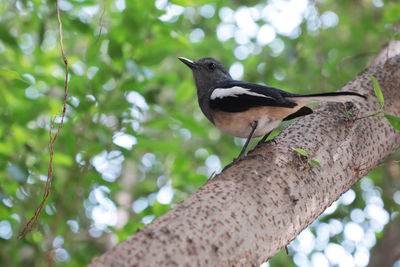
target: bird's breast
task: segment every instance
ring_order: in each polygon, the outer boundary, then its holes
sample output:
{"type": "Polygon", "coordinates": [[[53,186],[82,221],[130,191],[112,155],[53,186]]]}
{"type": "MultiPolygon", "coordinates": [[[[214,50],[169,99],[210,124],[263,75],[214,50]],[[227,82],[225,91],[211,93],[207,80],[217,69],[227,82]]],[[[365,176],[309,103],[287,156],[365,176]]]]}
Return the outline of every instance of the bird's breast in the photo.
{"type": "MultiPolygon", "coordinates": [[[[282,120],[287,115],[280,113],[277,107],[258,107],[242,112],[225,112],[217,110],[213,111],[214,124],[224,132],[235,137],[247,138],[252,130],[251,123],[257,120],[258,124],[256,130],[253,137],[258,137],[262,136],[276,128],[282,120]]],[[[287,109],[287,112],[291,114],[290,109],[287,109]]]]}

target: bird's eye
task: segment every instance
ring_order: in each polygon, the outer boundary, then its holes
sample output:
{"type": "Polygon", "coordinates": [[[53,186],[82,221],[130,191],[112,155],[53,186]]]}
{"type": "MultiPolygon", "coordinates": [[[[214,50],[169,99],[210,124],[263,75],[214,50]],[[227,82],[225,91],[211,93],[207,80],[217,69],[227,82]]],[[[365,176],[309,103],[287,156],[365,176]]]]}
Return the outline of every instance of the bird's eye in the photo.
{"type": "Polygon", "coordinates": [[[216,67],[217,66],[213,63],[209,63],[208,66],[209,70],[213,71],[216,67]]]}

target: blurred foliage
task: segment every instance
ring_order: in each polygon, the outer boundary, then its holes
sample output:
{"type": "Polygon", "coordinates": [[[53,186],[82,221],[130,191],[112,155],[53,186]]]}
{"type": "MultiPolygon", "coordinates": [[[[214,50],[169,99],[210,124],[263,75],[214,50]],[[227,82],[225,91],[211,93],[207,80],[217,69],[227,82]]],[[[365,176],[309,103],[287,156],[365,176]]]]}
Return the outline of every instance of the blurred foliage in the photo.
{"type": "MultiPolygon", "coordinates": [[[[218,166],[218,156],[224,166],[240,151],[241,142],[218,131],[204,117],[198,108],[195,90],[190,71],[176,59],[180,56],[196,59],[207,56],[215,57],[228,66],[235,62],[241,62],[245,70],[243,80],[262,83],[299,93],[336,90],[356,76],[386,43],[398,37],[400,3],[396,1],[362,0],[342,1],[324,0],[309,4],[317,19],[313,22],[310,15],[303,16],[297,35],[287,36],[279,34],[272,44],[260,46],[253,39],[247,45],[254,50],[243,60],[235,59],[234,50],[239,46],[234,38],[221,42],[217,37],[217,26],[222,22],[218,12],[226,5],[235,10],[244,5],[253,6],[267,3],[256,1],[235,1],[185,0],[157,1],[157,8],[153,1],[61,1],[64,48],[70,64],[71,75],[66,122],[55,145],[54,176],[50,197],[33,231],[20,240],[15,239],[42,199],[49,158],[47,145],[50,119],[56,114],[62,103],[65,73],[58,40],[58,27],[54,1],[25,0],[0,0],[0,199],[0,262],[2,266],[83,266],[170,208],[200,187],[214,170],[211,166],[218,166]],[[340,20],[333,27],[312,26],[325,11],[335,12],[340,20]],[[184,6],[180,13],[167,19],[160,20],[173,4],[184,6]],[[209,3],[215,11],[211,16],[201,16],[201,6],[209,3]],[[203,35],[197,42],[190,39],[195,29],[202,29],[203,35]],[[124,147],[118,140],[119,134],[132,144],[124,147]],[[173,196],[172,201],[160,199],[161,191],[166,192],[165,196],[173,196]],[[277,53],[275,48],[283,45],[281,51],[277,53]]],[[[391,213],[399,209],[392,196],[400,187],[398,165],[392,164],[373,171],[370,176],[382,194],[386,210],[391,213]]],[[[341,206],[325,219],[349,220],[349,212],[356,207],[362,209],[365,205],[360,187],[356,185],[357,198],[351,205],[341,206]]],[[[293,266],[292,259],[281,252],[271,260],[271,266],[293,266]]],[[[258,19],[257,23],[260,27],[264,22],[258,19]]]]}

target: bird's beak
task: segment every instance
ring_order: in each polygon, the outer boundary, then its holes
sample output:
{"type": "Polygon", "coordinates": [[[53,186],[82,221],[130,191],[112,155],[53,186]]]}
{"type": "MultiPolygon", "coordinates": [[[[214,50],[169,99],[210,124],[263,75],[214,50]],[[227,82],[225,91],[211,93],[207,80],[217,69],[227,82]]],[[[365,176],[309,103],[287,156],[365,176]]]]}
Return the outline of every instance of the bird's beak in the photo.
{"type": "Polygon", "coordinates": [[[192,69],[196,67],[197,66],[196,62],[193,61],[183,57],[179,57],[177,58],[190,68],[192,69]]]}

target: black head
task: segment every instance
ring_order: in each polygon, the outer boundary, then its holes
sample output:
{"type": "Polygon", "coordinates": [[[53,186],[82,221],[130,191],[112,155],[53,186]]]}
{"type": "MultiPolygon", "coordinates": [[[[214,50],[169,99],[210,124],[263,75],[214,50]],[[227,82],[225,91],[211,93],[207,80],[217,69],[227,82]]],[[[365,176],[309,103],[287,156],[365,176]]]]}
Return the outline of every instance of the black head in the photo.
{"type": "Polygon", "coordinates": [[[196,61],[192,61],[182,57],[177,58],[185,64],[192,70],[196,85],[197,89],[198,89],[199,93],[206,92],[210,89],[215,87],[219,82],[226,80],[232,80],[232,79],[229,73],[225,68],[219,61],[209,57],[200,59],[196,61]]]}

